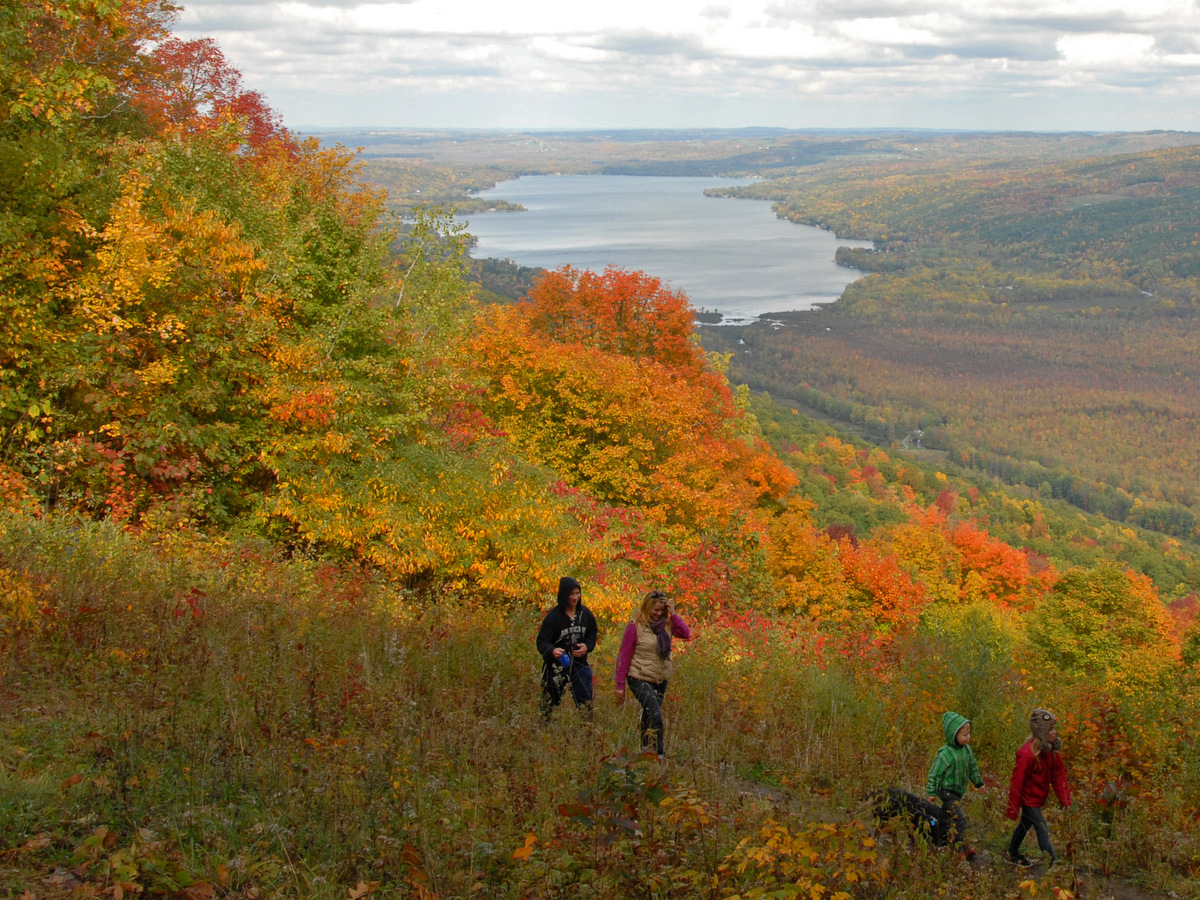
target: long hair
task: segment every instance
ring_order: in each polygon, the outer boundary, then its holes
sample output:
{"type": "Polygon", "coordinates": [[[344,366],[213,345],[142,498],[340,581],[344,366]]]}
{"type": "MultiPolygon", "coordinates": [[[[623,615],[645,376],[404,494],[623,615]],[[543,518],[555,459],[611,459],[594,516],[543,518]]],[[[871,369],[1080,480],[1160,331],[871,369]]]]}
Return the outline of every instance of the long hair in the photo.
{"type": "Polygon", "coordinates": [[[660,602],[664,602],[668,600],[668,595],[662,591],[656,590],[652,590],[645,595],[640,605],[639,610],[635,617],[635,621],[644,625],[649,626],[651,622],[651,613],[654,606],[660,602]]]}

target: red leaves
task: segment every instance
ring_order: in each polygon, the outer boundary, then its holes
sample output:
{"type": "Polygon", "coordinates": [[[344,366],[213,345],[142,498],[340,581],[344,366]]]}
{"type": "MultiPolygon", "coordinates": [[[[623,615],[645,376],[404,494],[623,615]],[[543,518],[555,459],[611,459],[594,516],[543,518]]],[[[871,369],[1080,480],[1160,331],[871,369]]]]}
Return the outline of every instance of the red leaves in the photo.
{"type": "Polygon", "coordinates": [[[335,396],[331,387],[321,386],[311,390],[293,394],[271,407],[268,413],[271,419],[283,423],[293,421],[302,425],[311,425],[327,426],[333,421],[335,408],[335,396]]]}
{"type": "Polygon", "coordinates": [[[182,599],[184,605],[177,606],[172,613],[174,620],[190,614],[191,621],[198,624],[205,619],[205,604],[207,600],[207,596],[205,592],[193,587],[182,599]]]}
{"type": "Polygon", "coordinates": [[[568,266],[546,274],[529,292],[529,303],[534,307],[530,323],[557,343],[578,344],[629,357],[653,359],[662,363],[696,372],[704,367],[704,356],[691,339],[694,322],[694,312],[685,294],[667,289],[658,279],[638,271],[630,271],[609,267],[602,276],[589,271],[578,271],[568,266]]]}
{"type": "Polygon", "coordinates": [[[277,114],[269,108],[260,93],[243,89],[240,71],[228,64],[216,42],[209,38],[187,41],[171,38],[161,42],[149,56],[146,76],[133,87],[132,103],[158,131],[175,130],[188,135],[211,130],[225,124],[234,124],[240,142],[256,149],[275,139],[290,139],[277,114]]]}

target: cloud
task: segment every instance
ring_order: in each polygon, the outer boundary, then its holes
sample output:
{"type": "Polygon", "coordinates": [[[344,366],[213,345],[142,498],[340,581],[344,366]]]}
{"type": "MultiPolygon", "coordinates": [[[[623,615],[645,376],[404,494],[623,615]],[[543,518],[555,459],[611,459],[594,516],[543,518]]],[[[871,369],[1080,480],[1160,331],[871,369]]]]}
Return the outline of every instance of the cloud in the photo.
{"type": "Polygon", "coordinates": [[[608,49],[630,57],[645,58],[681,57],[691,59],[707,59],[715,56],[715,51],[703,41],[692,36],[683,37],[679,36],[659,34],[647,31],[616,31],[595,38],[598,44],[608,49]]]}
{"type": "Polygon", "coordinates": [[[250,86],[263,92],[294,125],[565,127],[613,127],[759,125],[843,127],[886,126],[1029,128],[1038,120],[1089,129],[1199,128],[1200,9],[1193,0],[758,0],[734,3],[615,0],[592,4],[548,3],[502,4],[489,0],[235,0],[197,0],[180,14],[176,30],[181,37],[214,36],[250,86]]]}
{"type": "Polygon", "coordinates": [[[1150,54],[1155,45],[1155,39],[1148,35],[1121,33],[1066,35],[1056,43],[1066,65],[1079,67],[1113,69],[1121,71],[1140,66],[1150,61],[1150,54]]]}

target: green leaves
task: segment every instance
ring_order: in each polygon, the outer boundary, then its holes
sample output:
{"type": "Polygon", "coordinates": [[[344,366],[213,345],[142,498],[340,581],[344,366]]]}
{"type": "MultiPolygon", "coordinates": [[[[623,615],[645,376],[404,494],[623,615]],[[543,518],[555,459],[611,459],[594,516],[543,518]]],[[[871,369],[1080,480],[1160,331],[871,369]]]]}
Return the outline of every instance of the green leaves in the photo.
{"type": "Polygon", "coordinates": [[[601,843],[606,846],[623,837],[635,838],[643,835],[638,819],[648,807],[657,806],[670,795],[666,788],[656,779],[647,776],[645,768],[656,757],[651,750],[631,760],[619,753],[604,759],[595,785],[580,792],[578,801],[561,804],[557,808],[559,815],[585,827],[599,831],[601,843]]]}
{"type": "Polygon", "coordinates": [[[1118,562],[1105,562],[1093,569],[1075,568],[1063,574],[1050,597],[1035,610],[1029,621],[1029,640],[1044,656],[1044,661],[1069,676],[1095,678],[1105,682],[1119,682],[1131,676],[1151,681],[1171,664],[1177,647],[1171,636],[1170,619],[1149,579],[1127,570],[1118,562]]]}

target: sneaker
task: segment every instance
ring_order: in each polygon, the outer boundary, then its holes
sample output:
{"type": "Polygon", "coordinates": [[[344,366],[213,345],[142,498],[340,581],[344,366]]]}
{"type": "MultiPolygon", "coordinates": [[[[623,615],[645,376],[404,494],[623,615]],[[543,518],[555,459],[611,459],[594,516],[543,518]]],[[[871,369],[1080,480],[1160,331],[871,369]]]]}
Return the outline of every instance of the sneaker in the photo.
{"type": "Polygon", "coordinates": [[[1007,851],[1004,855],[1005,860],[1010,863],[1019,867],[1028,868],[1032,866],[1033,862],[1023,854],[1019,853],[1014,855],[1007,851]]]}

